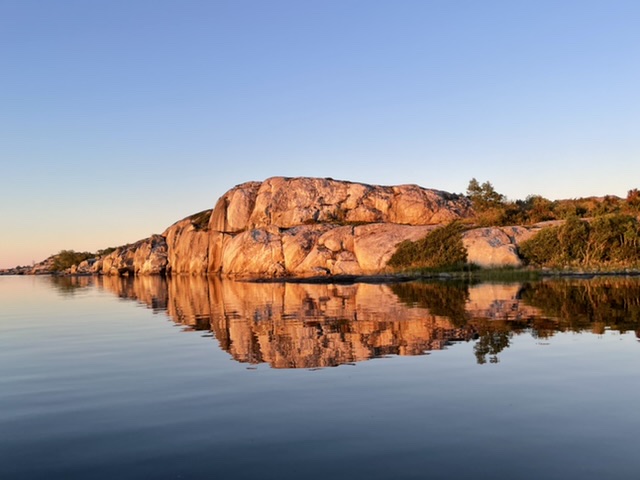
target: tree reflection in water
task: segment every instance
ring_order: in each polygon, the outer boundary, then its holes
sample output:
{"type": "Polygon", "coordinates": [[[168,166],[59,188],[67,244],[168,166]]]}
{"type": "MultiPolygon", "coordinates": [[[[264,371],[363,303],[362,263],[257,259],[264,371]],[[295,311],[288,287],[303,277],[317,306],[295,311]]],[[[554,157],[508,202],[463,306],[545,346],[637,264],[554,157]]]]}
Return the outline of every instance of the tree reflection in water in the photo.
{"type": "Polygon", "coordinates": [[[387,285],[361,283],[349,285],[284,283],[248,283],[201,277],[177,277],[166,280],[154,276],[131,279],[100,277],[95,280],[98,287],[111,291],[120,297],[134,299],[158,311],[165,309],[172,320],[190,329],[211,331],[221,347],[237,361],[253,364],[266,363],[275,368],[311,368],[341,365],[387,355],[420,355],[433,350],[441,350],[456,342],[473,341],[476,360],[481,364],[498,362],[500,352],[509,346],[513,336],[527,332],[535,338],[548,339],[557,333],[569,331],[601,334],[608,330],[640,332],[640,279],[604,278],[592,280],[550,281],[522,284],[472,284],[452,282],[413,282],[387,285]]]}
{"type": "Polygon", "coordinates": [[[637,331],[640,324],[640,278],[631,278],[600,277],[587,280],[558,280],[541,282],[529,285],[522,292],[523,301],[540,309],[542,316],[558,319],[560,331],[574,331],[578,332],[590,330],[601,335],[607,329],[622,332],[637,331]]]}
{"type": "Polygon", "coordinates": [[[93,277],[83,276],[50,276],[51,284],[54,288],[61,296],[66,297],[72,296],[80,291],[89,287],[92,283],[93,277]]]}

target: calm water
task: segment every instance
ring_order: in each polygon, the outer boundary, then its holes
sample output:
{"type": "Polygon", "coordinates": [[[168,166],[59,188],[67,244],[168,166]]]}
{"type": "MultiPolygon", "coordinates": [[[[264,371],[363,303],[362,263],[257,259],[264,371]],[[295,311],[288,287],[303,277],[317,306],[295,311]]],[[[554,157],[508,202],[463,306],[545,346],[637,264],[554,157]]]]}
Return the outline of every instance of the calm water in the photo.
{"type": "Polygon", "coordinates": [[[502,285],[437,283],[331,285],[255,284],[180,278],[168,282],[158,279],[0,277],[0,479],[125,479],[129,478],[322,479],[486,478],[499,479],[627,479],[639,476],[638,438],[640,430],[640,280],[604,279],[502,285]]]}

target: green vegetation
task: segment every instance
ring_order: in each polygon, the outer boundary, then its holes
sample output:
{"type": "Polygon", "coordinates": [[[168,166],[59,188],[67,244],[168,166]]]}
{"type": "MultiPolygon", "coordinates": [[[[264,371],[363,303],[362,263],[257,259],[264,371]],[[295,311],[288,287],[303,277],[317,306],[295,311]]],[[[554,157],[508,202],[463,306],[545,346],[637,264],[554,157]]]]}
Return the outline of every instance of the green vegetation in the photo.
{"type": "Polygon", "coordinates": [[[209,221],[212,213],[211,209],[199,212],[189,217],[188,217],[192,224],[196,230],[204,230],[208,228],[209,221]]]}
{"type": "MultiPolygon", "coordinates": [[[[486,272],[466,263],[467,255],[462,242],[462,234],[465,228],[478,226],[531,225],[550,220],[559,220],[556,224],[542,228],[534,237],[519,245],[519,254],[528,266],[559,269],[601,271],[617,271],[630,268],[640,268],[640,190],[631,189],[625,199],[611,196],[552,201],[538,195],[531,195],[524,200],[508,201],[505,196],[497,192],[490,182],[479,183],[474,177],[468,184],[467,195],[474,208],[474,217],[436,229],[424,238],[415,242],[407,241],[401,243],[388,263],[390,268],[426,275],[444,271],[451,272],[458,277],[462,276],[486,281],[514,279],[523,275],[522,269],[499,269],[486,272]]],[[[524,272],[535,275],[530,269],[524,272]]]]}
{"type": "Polygon", "coordinates": [[[538,195],[530,195],[524,200],[508,201],[505,196],[497,192],[490,182],[479,183],[474,177],[467,187],[467,196],[472,203],[475,213],[473,218],[466,220],[467,224],[480,226],[531,225],[547,221],[558,220],[558,225],[544,227],[535,237],[520,245],[519,252],[527,264],[538,267],[592,269],[620,269],[640,266],[640,191],[636,189],[630,190],[625,199],[614,196],[594,197],[552,201],[538,195]]]}
{"type": "Polygon", "coordinates": [[[488,181],[481,184],[473,177],[468,184],[466,195],[471,201],[477,216],[473,220],[478,226],[526,225],[551,220],[565,220],[572,217],[589,218],[613,214],[640,215],[640,191],[636,189],[630,190],[625,199],[614,196],[594,197],[551,201],[539,195],[530,195],[524,200],[508,201],[505,196],[495,191],[493,185],[488,181]]]}
{"type": "Polygon", "coordinates": [[[640,265],[640,224],[636,217],[624,214],[614,214],[597,217],[590,221],[582,220],[575,216],[568,218],[563,225],[544,229],[520,246],[520,253],[528,264],[546,267],[620,267],[640,265]]]}
{"type": "Polygon", "coordinates": [[[102,257],[107,255],[113,252],[118,248],[114,247],[110,247],[96,251],[95,257],[102,257]]]}
{"type": "Polygon", "coordinates": [[[505,196],[496,192],[492,184],[488,181],[481,184],[474,178],[472,178],[467,189],[467,196],[471,201],[476,214],[475,220],[479,225],[484,226],[503,225],[509,223],[508,218],[510,215],[508,206],[505,196]]]}
{"type": "Polygon", "coordinates": [[[96,257],[94,253],[86,252],[76,252],[73,250],[61,250],[59,253],[53,256],[52,271],[59,272],[69,268],[80,263],[85,260],[96,257]]]}
{"type": "Polygon", "coordinates": [[[419,270],[429,270],[438,269],[459,270],[463,269],[467,258],[467,253],[462,242],[462,234],[464,227],[457,221],[445,226],[435,229],[422,239],[414,242],[410,241],[405,241],[400,244],[388,263],[390,267],[402,269],[419,270]]]}
{"type": "Polygon", "coordinates": [[[94,253],[90,252],[77,252],[73,250],[63,250],[52,256],[52,263],[51,272],[61,272],[68,269],[74,265],[78,265],[82,262],[89,259],[102,257],[111,253],[117,249],[114,247],[108,247],[110,248],[101,249],[94,253]]]}

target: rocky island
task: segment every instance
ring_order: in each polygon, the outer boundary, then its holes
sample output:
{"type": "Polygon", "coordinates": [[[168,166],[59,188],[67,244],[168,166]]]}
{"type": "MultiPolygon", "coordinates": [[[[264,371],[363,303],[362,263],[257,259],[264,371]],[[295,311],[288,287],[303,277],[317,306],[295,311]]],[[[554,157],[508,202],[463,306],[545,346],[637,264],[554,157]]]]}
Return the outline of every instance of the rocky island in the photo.
{"type": "MultiPolygon", "coordinates": [[[[84,259],[63,271],[68,274],[135,275],[211,275],[235,278],[296,278],[375,275],[398,272],[389,266],[389,261],[402,243],[419,241],[440,227],[457,222],[465,225],[460,234],[466,262],[484,268],[523,266],[520,246],[543,229],[556,228],[564,222],[530,222],[525,226],[503,224],[482,226],[478,220],[504,206],[504,198],[494,192],[488,182],[481,186],[473,179],[467,196],[411,185],[381,186],[322,178],[296,178],[274,177],[261,182],[247,182],[230,189],[219,199],[213,209],[194,214],[171,225],[163,233],[107,251],[98,257],[84,259]]],[[[7,273],[50,273],[51,258],[36,265],[7,273]]],[[[588,229],[588,221],[577,220],[579,228],[588,229]]],[[[531,205],[539,209],[539,196],[531,205]]],[[[559,231],[553,234],[563,238],[568,236],[559,231]]]]}

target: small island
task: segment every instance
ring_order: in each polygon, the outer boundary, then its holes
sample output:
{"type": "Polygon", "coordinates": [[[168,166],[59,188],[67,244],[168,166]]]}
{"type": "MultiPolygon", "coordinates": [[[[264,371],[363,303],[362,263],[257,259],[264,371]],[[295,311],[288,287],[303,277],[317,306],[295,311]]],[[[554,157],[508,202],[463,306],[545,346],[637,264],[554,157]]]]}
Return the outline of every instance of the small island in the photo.
{"type": "Polygon", "coordinates": [[[136,275],[208,275],[246,279],[328,279],[373,276],[427,275],[431,272],[461,272],[482,269],[544,269],[555,272],[635,273],[640,265],[640,191],[630,190],[626,199],[612,196],[553,201],[533,195],[523,200],[509,201],[488,182],[470,181],[465,195],[424,188],[416,185],[382,186],[334,180],[330,178],[274,177],[261,182],[247,182],[232,188],[219,199],[213,209],[200,212],[176,222],[162,233],[124,246],[108,248],[95,253],[64,250],[33,266],[3,270],[1,274],[136,275]]]}

